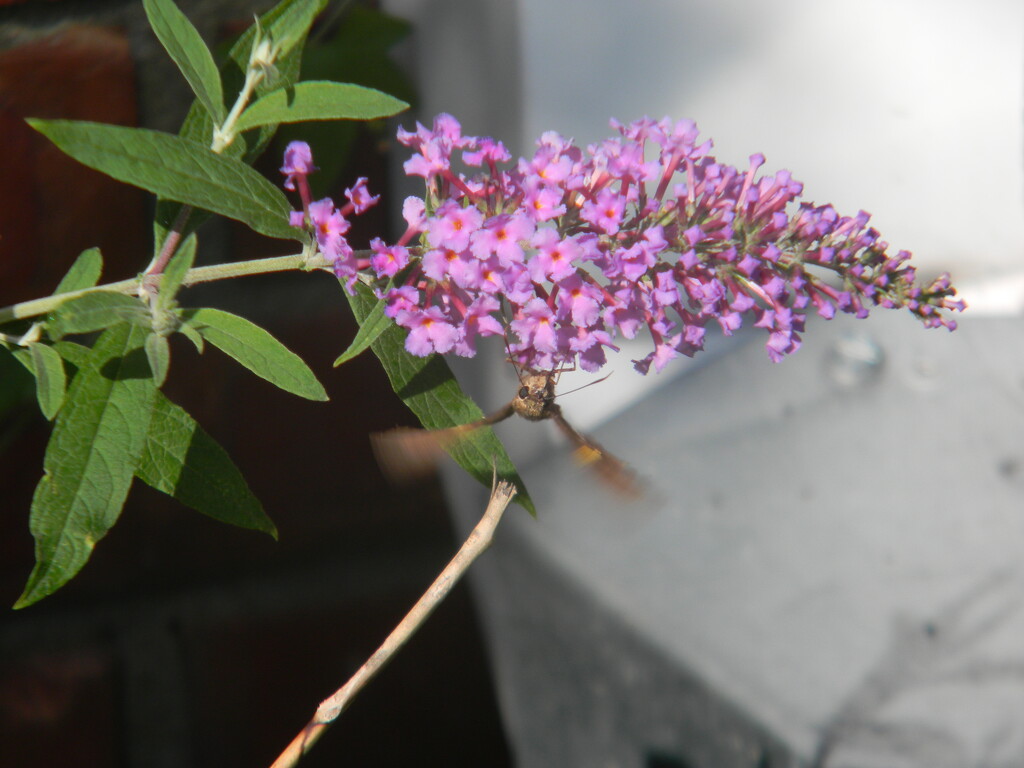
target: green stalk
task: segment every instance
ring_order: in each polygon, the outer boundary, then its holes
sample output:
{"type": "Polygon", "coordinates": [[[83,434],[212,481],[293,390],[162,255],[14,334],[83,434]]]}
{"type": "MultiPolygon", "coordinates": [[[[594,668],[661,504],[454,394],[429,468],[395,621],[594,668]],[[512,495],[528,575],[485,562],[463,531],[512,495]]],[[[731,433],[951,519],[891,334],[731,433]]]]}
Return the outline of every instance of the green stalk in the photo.
{"type": "MultiPolygon", "coordinates": [[[[191,269],[183,281],[185,287],[226,279],[267,273],[298,270],[306,271],[317,270],[329,270],[330,266],[323,257],[318,254],[308,258],[303,252],[299,254],[200,267],[191,269]]],[[[0,309],[0,324],[47,314],[67,300],[98,291],[111,291],[138,296],[143,279],[134,278],[23,302],[0,309]]]]}

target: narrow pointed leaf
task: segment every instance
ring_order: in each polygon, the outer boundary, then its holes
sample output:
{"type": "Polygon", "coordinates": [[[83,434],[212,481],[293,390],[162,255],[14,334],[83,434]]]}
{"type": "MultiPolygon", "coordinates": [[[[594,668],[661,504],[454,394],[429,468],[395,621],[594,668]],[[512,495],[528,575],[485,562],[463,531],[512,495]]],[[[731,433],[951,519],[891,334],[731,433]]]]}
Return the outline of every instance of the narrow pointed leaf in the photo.
{"type": "Polygon", "coordinates": [[[81,252],[54,291],[54,295],[90,288],[95,286],[98,282],[102,272],[102,258],[99,248],[94,247],[81,252]]]}
{"type": "Polygon", "coordinates": [[[198,32],[184,14],[169,0],[144,0],[143,4],[150,24],[161,43],[186,79],[200,102],[218,123],[225,118],[222,88],[219,73],[212,56],[198,32]]]}
{"type": "Polygon", "coordinates": [[[328,397],[323,387],[303,360],[288,349],[264,329],[243,318],[221,310],[208,308],[182,310],[182,319],[200,333],[205,340],[217,347],[258,376],[289,392],[311,400],[326,401],[328,397]]]}
{"type": "Polygon", "coordinates": [[[37,342],[29,345],[28,349],[32,363],[32,371],[36,379],[37,400],[41,411],[47,420],[53,420],[63,404],[66,384],[66,377],[62,357],[53,348],[45,344],[37,342]]]}
{"type": "Polygon", "coordinates": [[[60,305],[46,321],[47,334],[56,341],[69,334],[88,333],[105,329],[118,323],[127,322],[137,326],[148,328],[151,323],[151,316],[149,311],[140,299],[113,291],[95,291],[69,300],[60,305]]]}
{"type": "Polygon", "coordinates": [[[197,249],[197,239],[194,233],[183,241],[165,268],[160,282],[156,305],[159,309],[166,310],[172,308],[176,296],[188,272],[193,266],[197,249]]]}
{"type": "Polygon", "coordinates": [[[140,299],[112,291],[96,291],[64,302],[54,311],[46,323],[47,331],[51,338],[57,340],[68,334],[93,332],[107,328],[121,322],[127,322],[140,327],[148,328],[151,324],[151,314],[140,299]]]}
{"type": "Polygon", "coordinates": [[[376,342],[380,335],[393,325],[394,321],[385,315],[386,302],[378,299],[373,307],[360,323],[359,328],[349,347],[332,364],[337,367],[356,357],[376,342]]]}
{"type": "Polygon", "coordinates": [[[272,237],[291,239],[298,237],[297,231],[287,223],[291,205],[281,191],[245,163],[214,153],[204,146],[180,137],[152,130],[78,121],[28,119],[29,124],[52,141],[63,151],[80,162],[119,180],[145,189],[167,199],[184,203],[243,222],[259,233],[272,237]]]}
{"type": "Polygon", "coordinates": [[[182,322],[178,327],[177,331],[181,333],[192,342],[199,354],[203,354],[205,346],[202,335],[192,326],[188,323],[182,322]]]}
{"type": "Polygon", "coordinates": [[[34,368],[31,354],[27,347],[16,347],[8,350],[6,346],[0,346],[0,350],[8,351],[12,357],[16,360],[34,377],[34,368]]]}
{"type": "Polygon", "coordinates": [[[58,352],[64,361],[76,368],[80,368],[87,363],[92,350],[84,345],[64,340],[55,342],[52,346],[54,350],[58,352]]]}
{"type": "Polygon", "coordinates": [[[170,366],[170,350],[167,338],[152,332],[146,339],[145,346],[146,357],[152,374],[154,385],[159,388],[164,384],[170,366]]]}
{"type": "Polygon", "coordinates": [[[273,41],[282,47],[277,64],[278,68],[282,67],[281,58],[285,58],[303,45],[306,37],[316,17],[326,5],[326,0],[306,0],[306,2],[282,2],[260,19],[260,27],[273,41]]]}
{"type": "Polygon", "coordinates": [[[322,81],[297,83],[293,88],[275,90],[250,106],[239,119],[239,127],[243,130],[263,125],[309,121],[343,119],[366,120],[391,116],[408,108],[408,104],[374,89],[357,85],[322,81]]]}
{"type": "Polygon", "coordinates": [[[143,482],[201,513],[222,522],[267,533],[277,539],[277,530],[239,471],[223,448],[207,434],[187,412],[158,392],[145,449],[136,474],[143,482]]]}
{"type": "MultiPolygon", "coordinates": [[[[462,391],[443,358],[437,355],[422,358],[411,355],[404,349],[405,331],[392,323],[371,346],[389,377],[393,389],[427,429],[440,429],[470,422],[482,417],[483,413],[462,391]]],[[[447,450],[455,461],[486,487],[490,488],[495,468],[498,478],[511,481],[517,488],[516,501],[533,515],[537,512],[522,480],[500,441],[491,428],[480,428],[447,450]]],[[[376,299],[368,288],[357,283],[357,294],[347,297],[357,320],[361,322],[370,315],[376,299]]]]}
{"type": "Polygon", "coordinates": [[[46,450],[43,475],[35,491],[29,527],[35,540],[36,564],[15,607],[23,608],[54,592],[74,576],[87,562],[96,544],[115,523],[119,515],[146,442],[156,392],[142,348],[146,331],[124,323],[107,330],[97,341],[88,359],[73,379],[46,450]]]}

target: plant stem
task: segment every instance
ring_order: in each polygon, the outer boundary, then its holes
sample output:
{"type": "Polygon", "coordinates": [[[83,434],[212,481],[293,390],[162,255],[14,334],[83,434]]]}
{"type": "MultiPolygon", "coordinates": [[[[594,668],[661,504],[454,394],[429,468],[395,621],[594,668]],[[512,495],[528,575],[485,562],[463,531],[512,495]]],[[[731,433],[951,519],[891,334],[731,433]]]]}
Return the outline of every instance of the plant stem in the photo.
{"type": "MultiPolygon", "coordinates": [[[[249,102],[257,86],[265,78],[265,71],[262,67],[254,66],[251,53],[247,67],[244,84],[230,112],[221,125],[215,127],[214,134],[210,149],[214,152],[219,154],[232,143],[235,137],[235,126],[238,119],[249,102]]],[[[254,43],[253,53],[258,43],[259,35],[257,35],[257,39],[254,43]]]]}
{"type": "MultiPolygon", "coordinates": [[[[268,273],[295,270],[330,270],[329,264],[319,254],[308,259],[301,253],[299,254],[192,268],[183,281],[184,287],[231,278],[268,273]]],[[[110,291],[134,295],[138,295],[141,283],[140,278],[134,278],[23,302],[0,309],[0,324],[12,321],[46,314],[65,301],[90,293],[100,291],[110,291]]],[[[369,257],[370,251],[356,253],[360,257],[369,257]]]]}
{"type": "Polygon", "coordinates": [[[146,276],[162,274],[163,270],[178,246],[181,236],[192,210],[192,206],[183,204],[178,213],[170,229],[167,233],[159,254],[154,259],[144,272],[146,276]]]}
{"type": "Polygon", "coordinates": [[[342,712],[374,675],[382,669],[417,630],[446,596],[468,568],[491,544],[495,529],[516,491],[511,483],[502,480],[495,486],[483,516],[454,557],[429,588],[381,645],[342,688],[321,703],[313,717],[272,764],[271,768],[291,768],[313,747],[325,730],[342,712]]]}

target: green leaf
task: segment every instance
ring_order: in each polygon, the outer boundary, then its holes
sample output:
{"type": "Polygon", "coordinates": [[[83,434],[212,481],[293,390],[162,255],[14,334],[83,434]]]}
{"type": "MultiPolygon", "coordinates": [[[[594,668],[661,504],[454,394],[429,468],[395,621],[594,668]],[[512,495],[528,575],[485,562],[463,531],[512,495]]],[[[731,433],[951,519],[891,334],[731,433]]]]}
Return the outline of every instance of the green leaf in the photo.
{"type": "Polygon", "coordinates": [[[360,322],[359,329],[348,348],[334,361],[333,366],[337,367],[356,357],[368,348],[390,327],[395,323],[385,315],[386,302],[382,300],[377,300],[373,307],[364,319],[360,322]]]}
{"type": "Polygon", "coordinates": [[[281,59],[291,60],[295,57],[288,55],[295,53],[297,48],[301,58],[301,48],[316,17],[326,5],[326,0],[308,0],[304,3],[296,3],[282,2],[270,12],[260,19],[260,28],[281,48],[277,65],[279,69],[283,66],[281,59]]]}
{"type": "Polygon", "coordinates": [[[182,310],[182,318],[201,334],[204,339],[217,347],[258,376],[289,392],[311,400],[328,401],[326,391],[303,360],[289,350],[264,329],[243,318],[224,311],[212,308],[182,310]]]}
{"type": "Polygon", "coordinates": [[[288,222],[291,206],[281,191],[249,166],[237,160],[214,153],[204,146],[180,137],[152,130],[78,121],[29,119],[28,123],[73,158],[116,179],[145,189],[168,199],[184,203],[243,222],[259,233],[272,237],[295,239],[301,235],[288,222]]]}
{"type": "Polygon", "coordinates": [[[26,347],[16,347],[9,349],[5,346],[0,348],[7,352],[24,367],[24,369],[34,376],[34,371],[32,357],[29,351],[26,347]]]}
{"type": "Polygon", "coordinates": [[[223,448],[210,437],[188,413],[158,393],[144,453],[135,474],[143,482],[201,513],[222,522],[267,533],[277,539],[277,530],[239,471],[223,448]]]}
{"type": "Polygon", "coordinates": [[[202,335],[189,323],[183,322],[176,329],[192,342],[199,354],[204,353],[204,343],[202,335]]]}
{"type": "Polygon", "coordinates": [[[302,82],[289,89],[278,89],[253,104],[241,115],[238,123],[240,130],[246,130],[257,126],[318,120],[352,119],[365,120],[388,117],[408,108],[408,104],[376,90],[357,85],[331,82],[302,82]]]}
{"type": "Polygon", "coordinates": [[[74,576],[88,560],[96,544],[117,521],[146,442],[156,391],[142,349],[146,331],[124,323],[107,330],[97,341],[88,360],[73,378],[46,450],[43,475],[35,491],[29,525],[35,541],[36,564],[14,608],[23,608],[54,592],[74,576]]]}
{"type": "Polygon", "coordinates": [[[169,310],[174,304],[174,300],[187,274],[194,264],[197,247],[197,237],[193,234],[183,241],[164,269],[157,296],[156,307],[161,310],[169,310]]]}
{"type": "Polygon", "coordinates": [[[63,404],[65,395],[66,377],[62,359],[59,353],[46,344],[36,342],[29,345],[28,349],[32,363],[32,371],[36,379],[37,400],[41,411],[47,420],[53,420],[63,404]]]}
{"type": "Polygon", "coordinates": [[[226,113],[223,102],[223,95],[219,73],[211,54],[196,29],[182,12],[169,0],[142,0],[150,24],[161,43],[180,70],[199,100],[216,122],[223,121],[226,113]]]}
{"type": "Polygon", "coordinates": [[[64,361],[72,365],[76,368],[80,368],[88,362],[91,351],[89,347],[73,342],[63,340],[55,342],[52,346],[54,350],[58,352],[64,361]]]}
{"type": "MultiPolygon", "coordinates": [[[[325,6],[327,0],[284,0],[259,18],[260,29],[278,39],[293,39],[296,29],[308,29],[313,19],[325,6]]],[[[251,25],[231,47],[220,70],[225,94],[238,93],[242,87],[257,25],[251,25]]],[[[294,44],[280,54],[276,62],[278,77],[274,87],[263,84],[258,85],[256,93],[260,96],[278,87],[287,87],[295,83],[299,76],[304,37],[298,37],[294,44]]],[[[250,164],[258,158],[275,134],[276,126],[264,126],[255,135],[239,136],[222,152],[223,156],[239,159],[250,164]]],[[[190,108],[178,135],[209,147],[213,137],[213,120],[197,99],[190,108]]],[[[154,242],[158,249],[181,209],[181,204],[162,196],[157,205],[154,220],[154,242]]],[[[210,215],[205,211],[193,211],[185,227],[185,233],[193,231],[210,215]]]]}
{"type": "Polygon", "coordinates": [[[156,333],[152,333],[146,338],[145,347],[146,356],[150,368],[155,386],[159,388],[164,384],[170,365],[170,351],[167,337],[156,333]]]}
{"type": "MultiPolygon", "coordinates": [[[[481,418],[483,414],[473,401],[464,394],[442,357],[435,355],[422,359],[409,354],[404,347],[406,332],[396,325],[390,325],[371,346],[380,360],[394,390],[427,429],[440,429],[470,422],[481,418]]],[[[511,481],[517,489],[516,501],[532,514],[536,515],[535,508],[522,480],[500,441],[489,427],[476,430],[447,449],[455,461],[486,487],[490,488],[495,467],[499,478],[511,481]]],[[[357,283],[357,294],[347,297],[357,320],[361,323],[371,314],[376,299],[367,287],[357,283]]]]}
{"type": "Polygon", "coordinates": [[[112,291],[96,291],[66,301],[57,307],[46,322],[47,331],[52,339],[57,340],[68,334],[92,332],[105,329],[118,323],[125,322],[148,329],[151,324],[151,316],[149,311],[140,299],[112,291]]]}
{"type": "Polygon", "coordinates": [[[99,248],[94,247],[81,252],[54,291],[54,295],[90,288],[95,286],[98,282],[102,272],[102,258],[99,248]]]}

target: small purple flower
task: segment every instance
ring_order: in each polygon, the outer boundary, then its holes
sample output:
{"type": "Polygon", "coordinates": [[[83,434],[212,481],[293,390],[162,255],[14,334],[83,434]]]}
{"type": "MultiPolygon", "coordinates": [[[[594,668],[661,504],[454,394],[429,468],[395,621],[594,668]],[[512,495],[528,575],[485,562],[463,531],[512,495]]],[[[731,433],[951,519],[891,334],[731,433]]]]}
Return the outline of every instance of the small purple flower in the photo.
{"type": "Polygon", "coordinates": [[[538,297],[530,300],[522,309],[515,320],[511,321],[510,328],[514,331],[521,342],[542,353],[552,354],[558,350],[558,342],[554,314],[544,301],[538,297]]]}
{"type": "Polygon", "coordinates": [[[527,263],[530,274],[534,282],[541,283],[545,281],[559,282],[577,273],[581,248],[573,238],[561,238],[554,228],[544,228],[537,231],[531,241],[531,245],[538,250],[527,263]]]}
{"type": "Polygon", "coordinates": [[[599,328],[588,328],[578,327],[576,336],[569,339],[569,349],[578,356],[580,368],[585,371],[593,373],[600,369],[607,362],[605,347],[615,350],[619,349],[613,345],[610,334],[599,328]]]}
{"type": "Polygon", "coordinates": [[[544,222],[554,220],[568,212],[564,202],[564,194],[562,190],[538,181],[527,185],[524,192],[523,208],[536,222],[544,222]]]}
{"type": "Polygon", "coordinates": [[[500,214],[490,218],[471,235],[471,250],[478,259],[485,259],[494,254],[502,265],[524,262],[525,255],[521,242],[528,241],[534,230],[533,222],[523,214],[500,214]]]}
{"type": "Polygon", "coordinates": [[[645,324],[645,319],[647,315],[647,303],[645,294],[637,285],[622,287],[613,294],[611,300],[606,302],[603,312],[603,321],[609,326],[613,327],[627,339],[634,339],[645,324]]]}
{"type": "Polygon", "coordinates": [[[351,225],[340,212],[335,209],[333,202],[329,197],[309,204],[310,218],[320,251],[328,261],[334,263],[343,253],[351,251],[344,237],[351,225]]]}
{"type": "Polygon", "coordinates": [[[469,247],[470,239],[483,223],[482,213],[474,207],[463,207],[453,201],[446,201],[426,223],[426,231],[427,241],[433,246],[461,252],[469,247]]]}
{"type": "Polygon", "coordinates": [[[560,281],[556,301],[560,320],[567,321],[573,325],[582,328],[589,328],[597,325],[600,315],[601,302],[603,298],[597,289],[574,273],[560,281]]]}
{"type": "Polygon", "coordinates": [[[375,196],[371,196],[368,190],[367,185],[368,180],[364,177],[360,177],[352,187],[345,190],[345,195],[351,203],[355,212],[359,214],[364,212],[374,205],[379,201],[379,195],[375,196]]]}
{"type": "Polygon", "coordinates": [[[476,353],[475,340],[477,336],[504,336],[505,328],[492,314],[500,309],[500,304],[496,299],[490,296],[481,296],[468,307],[459,328],[460,334],[454,348],[455,353],[464,357],[473,357],[476,353]]]}
{"type": "Polygon", "coordinates": [[[671,270],[663,270],[655,273],[654,280],[654,285],[651,295],[653,302],[660,307],[671,307],[679,302],[679,295],[674,274],[671,270]]]}
{"type": "Polygon", "coordinates": [[[410,285],[393,288],[382,297],[386,300],[385,315],[397,321],[398,317],[417,310],[420,298],[419,293],[416,288],[410,285]]]}
{"type": "Polygon", "coordinates": [[[449,247],[439,249],[432,249],[425,252],[421,260],[421,267],[424,274],[429,279],[438,283],[442,283],[450,278],[450,265],[459,259],[459,253],[449,247]]]}
{"type": "Polygon", "coordinates": [[[435,118],[432,131],[418,123],[415,133],[407,132],[400,128],[397,135],[398,141],[404,145],[419,151],[420,155],[415,155],[407,161],[404,166],[407,174],[411,176],[421,176],[428,182],[439,176],[450,176],[450,163],[453,150],[467,146],[469,140],[464,140],[461,135],[461,126],[454,118],[446,114],[440,114],[435,118]]]}
{"type": "Polygon", "coordinates": [[[279,171],[286,176],[283,186],[290,191],[294,191],[296,178],[304,178],[317,169],[313,164],[310,146],[306,142],[292,141],[286,148],[284,155],[284,162],[279,171]]]}
{"type": "Polygon", "coordinates": [[[374,254],[370,259],[370,264],[378,278],[392,278],[409,264],[409,250],[403,246],[394,245],[388,246],[379,238],[375,238],[369,243],[374,254]]]}
{"type": "Polygon", "coordinates": [[[424,201],[420,198],[412,196],[406,198],[403,204],[403,217],[411,231],[422,231],[426,218],[424,201]]]}
{"type": "Polygon", "coordinates": [[[499,141],[488,138],[481,138],[479,142],[479,148],[474,151],[467,151],[463,153],[463,161],[470,166],[480,166],[486,164],[493,167],[500,163],[506,162],[511,159],[511,155],[507,148],[499,141]]]}
{"type": "Polygon", "coordinates": [[[424,310],[413,309],[400,314],[396,319],[400,324],[410,330],[404,345],[412,355],[425,356],[435,352],[441,354],[449,352],[455,345],[459,338],[459,331],[444,315],[439,307],[430,307],[424,310]]]}
{"type": "Polygon", "coordinates": [[[581,218],[591,224],[604,234],[613,235],[617,233],[625,211],[626,199],[609,186],[599,191],[596,199],[586,201],[581,208],[581,218]]]}

